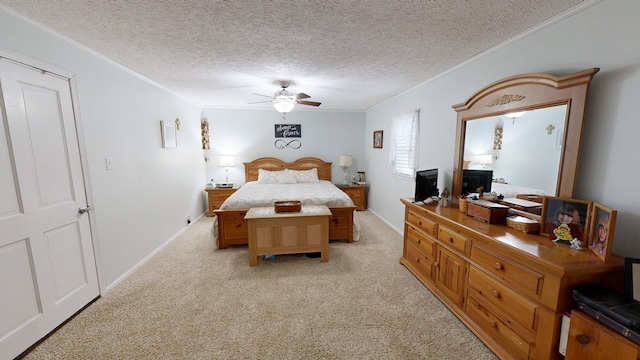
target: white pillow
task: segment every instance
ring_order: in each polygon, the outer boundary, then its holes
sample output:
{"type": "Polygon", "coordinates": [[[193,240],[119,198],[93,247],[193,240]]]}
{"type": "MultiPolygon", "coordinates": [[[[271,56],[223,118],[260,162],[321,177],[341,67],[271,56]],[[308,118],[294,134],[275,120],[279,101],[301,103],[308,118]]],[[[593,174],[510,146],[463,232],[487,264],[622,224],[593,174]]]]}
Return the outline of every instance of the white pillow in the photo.
{"type": "Polygon", "coordinates": [[[311,168],[313,169],[305,170],[289,170],[289,174],[294,175],[298,183],[318,183],[319,181],[318,175],[317,168],[311,168]]]}
{"type": "Polygon", "coordinates": [[[279,174],[278,179],[279,177],[279,183],[282,184],[295,184],[298,182],[297,181],[296,177],[292,174],[285,170],[286,171],[282,174],[279,174]]]}
{"type": "Polygon", "coordinates": [[[262,169],[258,169],[258,178],[257,182],[260,183],[265,183],[276,184],[280,183],[280,177],[284,175],[286,172],[286,168],[285,170],[275,171],[270,171],[262,169]]]}

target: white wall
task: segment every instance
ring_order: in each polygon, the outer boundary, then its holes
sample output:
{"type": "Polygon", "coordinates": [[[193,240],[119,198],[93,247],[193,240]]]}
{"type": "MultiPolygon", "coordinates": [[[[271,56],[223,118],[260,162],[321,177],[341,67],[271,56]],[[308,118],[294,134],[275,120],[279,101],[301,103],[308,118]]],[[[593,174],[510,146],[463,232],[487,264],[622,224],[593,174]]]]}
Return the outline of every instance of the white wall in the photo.
{"type": "Polygon", "coordinates": [[[235,167],[229,169],[229,181],[239,184],[244,184],[244,168],[241,164],[262,157],[269,156],[289,161],[308,156],[315,156],[332,163],[332,182],[342,182],[344,178],[343,169],[338,166],[339,154],[352,154],[354,164],[347,170],[349,174],[364,170],[364,140],[362,136],[365,126],[365,114],[360,112],[310,111],[305,111],[304,107],[298,106],[283,119],[281,114],[273,110],[204,109],[202,115],[210,124],[211,159],[207,165],[207,177],[202,181],[213,178],[215,182],[225,181],[225,170],[219,166],[219,155],[235,155],[235,167]],[[286,141],[299,140],[300,148],[288,147],[279,150],[274,143],[280,138],[275,138],[274,124],[301,124],[302,138],[293,138],[281,139],[286,141]]]}
{"type": "Polygon", "coordinates": [[[194,219],[205,211],[202,186],[205,168],[200,149],[200,108],[144,81],[110,62],[0,8],[0,48],[58,67],[76,75],[79,97],[80,115],[86,151],[93,201],[96,235],[99,246],[99,262],[103,271],[102,286],[110,286],[185,226],[187,213],[194,219]],[[160,120],[173,121],[179,117],[183,125],[178,133],[178,149],[165,149],[161,148],[160,120]],[[106,170],[105,157],[113,158],[113,170],[106,170]]]}
{"type": "Polygon", "coordinates": [[[399,197],[412,197],[414,186],[412,181],[392,177],[388,162],[388,146],[381,150],[371,148],[371,135],[374,130],[390,131],[391,116],[416,108],[421,108],[421,135],[420,168],[438,167],[440,171],[440,187],[451,186],[456,114],[450,106],[463,102],[479,88],[510,75],[534,72],[546,72],[561,75],[593,67],[602,68],[593,80],[586,115],[581,158],[575,198],[599,202],[619,211],[613,247],[614,254],[640,257],[640,242],[636,240],[640,230],[640,206],[634,191],[640,177],[640,171],[635,158],[640,152],[640,124],[637,113],[638,91],[640,87],[640,47],[636,46],[640,27],[637,17],[640,12],[640,2],[636,0],[606,0],[561,21],[529,34],[485,54],[439,77],[433,79],[368,111],[366,129],[364,136],[366,141],[367,175],[370,181],[369,207],[398,229],[402,229],[403,209],[399,197]]]}

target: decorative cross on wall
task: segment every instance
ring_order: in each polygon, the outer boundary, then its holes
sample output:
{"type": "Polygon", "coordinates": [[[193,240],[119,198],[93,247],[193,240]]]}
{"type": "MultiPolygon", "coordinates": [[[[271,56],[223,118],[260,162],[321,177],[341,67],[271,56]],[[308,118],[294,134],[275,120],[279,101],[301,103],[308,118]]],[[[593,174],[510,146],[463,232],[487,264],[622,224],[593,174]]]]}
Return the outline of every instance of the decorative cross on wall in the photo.
{"type": "Polygon", "coordinates": [[[552,134],[552,132],[555,128],[553,124],[549,124],[546,128],[548,134],[552,134]]]}

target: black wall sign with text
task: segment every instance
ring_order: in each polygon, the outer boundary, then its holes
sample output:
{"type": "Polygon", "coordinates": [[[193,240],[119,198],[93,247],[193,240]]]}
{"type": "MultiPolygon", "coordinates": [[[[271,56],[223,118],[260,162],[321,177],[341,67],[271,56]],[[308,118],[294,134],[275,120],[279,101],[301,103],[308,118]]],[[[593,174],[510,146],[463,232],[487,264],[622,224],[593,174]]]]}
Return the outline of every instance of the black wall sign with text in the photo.
{"type": "Polygon", "coordinates": [[[275,138],[301,138],[301,124],[275,124],[275,138]]]}

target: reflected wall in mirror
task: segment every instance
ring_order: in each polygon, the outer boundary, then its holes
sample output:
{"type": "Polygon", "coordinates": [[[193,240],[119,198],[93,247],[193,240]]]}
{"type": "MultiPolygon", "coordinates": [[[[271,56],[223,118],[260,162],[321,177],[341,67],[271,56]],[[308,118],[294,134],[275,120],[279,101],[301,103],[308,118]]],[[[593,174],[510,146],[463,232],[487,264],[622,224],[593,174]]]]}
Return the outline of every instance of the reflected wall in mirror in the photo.
{"type": "Polygon", "coordinates": [[[563,76],[545,74],[525,74],[506,78],[486,86],[474,94],[464,103],[452,106],[458,114],[453,174],[452,198],[457,200],[462,192],[462,169],[480,169],[493,170],[495,181],[492,185],[492,191],[511,197],[528,194],[539,194],[569,197],[573,196],[580,152],[583,119],[589,85],[598,68],[594,68],[563,76]]]}
{"type": "Polygon", "coordinates": [[[566,118],[566,104],[527,111],[516,119],[503,115],[482,118],[467,123],[463,158],[466,169],[493,170],[494,183],[491,190],[506,197],[515,197],[518,193],[555,196],[562,150],[561,140],[566,118]]]}

